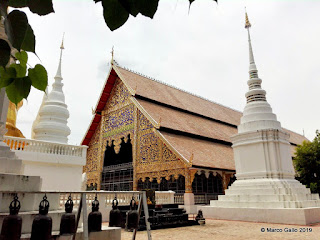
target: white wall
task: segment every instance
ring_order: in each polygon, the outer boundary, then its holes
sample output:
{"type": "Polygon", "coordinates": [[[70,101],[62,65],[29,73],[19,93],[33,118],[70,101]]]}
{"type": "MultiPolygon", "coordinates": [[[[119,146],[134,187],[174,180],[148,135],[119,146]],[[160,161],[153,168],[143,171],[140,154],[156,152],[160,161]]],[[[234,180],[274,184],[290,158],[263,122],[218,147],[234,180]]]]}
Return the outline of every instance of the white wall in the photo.
{"type": "Polygon", "coordinates": [[[31,162],[27,161],[23,161],[24,165],[25,165],[24,170],[24,175],[33,176],[40,176],[42,179],[42,186],[41,190],[67,191],[81,191],[82,170],[82,166],[73,165],[55,164],[44,164],[31,162]]]}
{"type": "Polygon", "coordinates": [[[81,156],[74,156],[59,154],[52,154],[37,152],[30,152],[14,150],[18,158],[22,159],[24,166],[24,170],[23,174],[31,176],[40,176],[42,179],[42,186],[41,190],[68,191],[81,191],[82,169],[86,162],[86,153],[81,156]]]}

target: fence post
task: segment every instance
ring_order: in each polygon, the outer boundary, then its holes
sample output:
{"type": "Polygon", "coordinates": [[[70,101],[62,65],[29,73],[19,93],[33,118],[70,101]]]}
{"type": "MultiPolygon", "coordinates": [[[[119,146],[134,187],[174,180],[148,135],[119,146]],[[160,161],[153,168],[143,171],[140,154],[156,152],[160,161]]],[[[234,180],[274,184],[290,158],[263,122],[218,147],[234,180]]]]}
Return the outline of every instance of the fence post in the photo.
{"type": "Polygon", "coordinates": [[[87,208],[86,197],[86,193],[82,193],[82,197],[83,209],[83,232],[84,240],[89,240],[88,231],[88,219],[87,208]]]}

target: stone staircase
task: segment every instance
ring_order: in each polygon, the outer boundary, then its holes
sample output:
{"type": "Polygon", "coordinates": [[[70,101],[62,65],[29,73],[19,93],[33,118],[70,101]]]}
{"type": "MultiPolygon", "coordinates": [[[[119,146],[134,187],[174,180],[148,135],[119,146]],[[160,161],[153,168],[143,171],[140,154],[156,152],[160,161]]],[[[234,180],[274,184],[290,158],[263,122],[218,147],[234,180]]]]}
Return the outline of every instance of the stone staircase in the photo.
{"type": "Polygon", "coordinates": [[[218,198],[219,201],[211,201],[209,205],[215,207],[234,208],[301,208],[320,207],[319,194],[312,194],[309,189],[296,180],[294,179],[252,179],[250,180],[238,180],[225,191],[225,195],[220,195],[218,198]]]}

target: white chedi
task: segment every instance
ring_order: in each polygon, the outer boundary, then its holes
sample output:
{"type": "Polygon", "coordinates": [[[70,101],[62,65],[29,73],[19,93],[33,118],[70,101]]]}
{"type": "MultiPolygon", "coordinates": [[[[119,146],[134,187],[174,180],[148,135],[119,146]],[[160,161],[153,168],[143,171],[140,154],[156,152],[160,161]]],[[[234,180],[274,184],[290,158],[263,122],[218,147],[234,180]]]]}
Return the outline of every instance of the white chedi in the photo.
{"type": "Polygon", "coordinates": [[[62,51],[64,48],[62,41],[61,49],[60,58],[58,69],[55,77],[55,81],[52,86],[52,91],[48,95],[41,106],[36,120],[33,127],[33,135],[35,140],[49,141],[52,142],[64,143],[64,144],[68,143],[68,137],[70,134],[70,129],[67,125],[67,121],[69,117],[69,112],[65,103],[65,97],[62,89],[63,85],[62,81],[61,70],[62,51]]]}
{"type": "Polygon", "coordinates": [[[248,28],[250,65],[249,70],[250,78],[248,81],[249,90],[246,94],[247,103],[242,116],[240,125],[238,127],[238,133],[230,139],[232,139],[237,180],[229,187],[225,191],[225,195],[220,195],[217,201],[211,201],[209,206],[203,208],[206,217],[211,217],[219,219],[225,219],[292,224],[308,224],[316,222],[320,222],[320,203],[318,194],[312,194],[308,188],[307,188],[294,178],[294,170],[291,155],[291,147],[289,141],[289,135],[282,130],[281,125],[266,99],[266,91],[261,88],[261,84],[262,80],[258,77],[258,71],[254,61],[249,30],[251,25],[246,15],[246,28],[248,28]]]}

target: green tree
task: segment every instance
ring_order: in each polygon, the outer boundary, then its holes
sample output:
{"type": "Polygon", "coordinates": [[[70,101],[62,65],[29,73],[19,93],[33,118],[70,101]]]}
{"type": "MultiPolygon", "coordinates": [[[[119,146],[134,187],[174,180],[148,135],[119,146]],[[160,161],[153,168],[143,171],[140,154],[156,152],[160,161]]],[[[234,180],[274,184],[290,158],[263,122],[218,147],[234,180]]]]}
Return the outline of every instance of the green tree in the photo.
{"type": "Polygon", "coordinates": [[[297,146],[294,158],[294,162],[295,168],[297,172],[297,179],[311,189],[311,192],[316,193],[320,193],[320,133],[317,129],[316,136],[312,142],[304,141],[302,144],[297,146]]]}
{"type": "MultiPolygon", "coordinates": [[[[36,38],[32,28],[28,22],[27,16],[24,12],[16,9],[27,8],[33,13],[43,16],[54,12],[52,0],[0,0],[0,18],[4,18],[5,32],[8,39],[0,38],[0,88],[6,88],[7,95],[10,101],[16,104],[22,100],[27,98],[32,87],[45,91],[47,84],[47,73],[45,69],[42,65],[38,64],[33,68],[28,68],[27,65],[28,56],[26,52],[36,53],[36,38]],[[8,14],[8,7],[16,8],[8,14]],[[14,59],[14,63],[10,62],[10,59],[14,59]]],[[[103,9],[103,16],[106,23],[111,31],[118,29],[126,22],[130,15],[135,17],[139,14],[143,15],[152,19],[158,7],[159,0],[92,0],[96,3],[101,2],[103,9]]],[[[189,7],[196,0],[189,0],[189,7]]]]}

